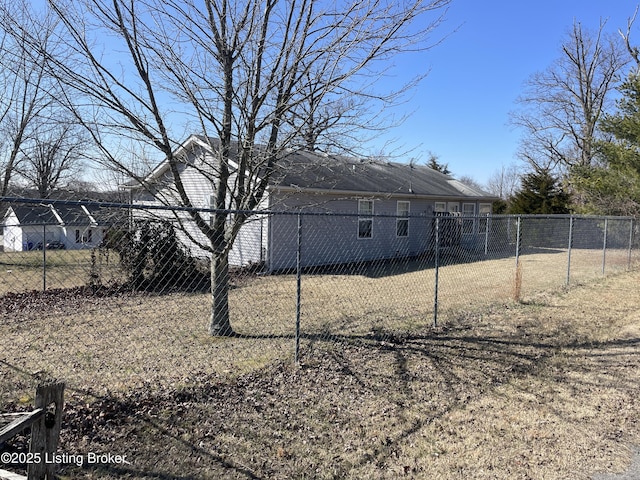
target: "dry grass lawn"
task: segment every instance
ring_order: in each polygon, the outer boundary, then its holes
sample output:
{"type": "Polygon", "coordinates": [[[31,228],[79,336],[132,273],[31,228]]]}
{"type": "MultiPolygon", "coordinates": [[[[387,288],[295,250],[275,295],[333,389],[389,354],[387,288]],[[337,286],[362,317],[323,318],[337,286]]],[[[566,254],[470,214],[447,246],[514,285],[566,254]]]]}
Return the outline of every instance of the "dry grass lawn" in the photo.
{"type": "MultiPolygon", "coordinates": [[[[295,310],[295,279],[287,276],[258,278],[231,291],[234,326],[243,337],[217,340],[206,336],[207,297],[203,295],[128,296],[92,298],[42,296],[5,305],[0,322],[0,393],[5,411],[28,407],[36,376],[57,376],[68,381],[66,419],[61,448],[68,453],[105,452],[126,455],[130,464],[62,466],[62,479],[126,478],[235,479],[253,478],[376,479],[589,479],[597,472],[622,470],[630,459],[628,445],[640,442],[640,312],[640,275],[637,271],[601,278],[601,265],[585,260],[581,271],[581,252],[575,252],[573,288],[563,289],[566,253],[523,256],[522,302],[511,301],[514,269],[513,258],[442,267],[441,272],[441,324],[433,328],[433,270],[418,270],[384,276],[375,274],[306,276],[303,280],[301,366],[292,363],[295,310]]],[[[625,270],[625,252],[607,258],[607,272],[625,270]]]]}
{"type": "MultiPolygon", "coordinates": [[[[46,294],[28,294],[25,298],[1,305],[0,335],[5,341],[2,354],[16,371],[45,374],[64,379],[75,388],[96,393],[128,389],[144,383],[174,384],[181,381],[187,372],[241,373],[262,367],[277,359],[289,360],[293,357],[296,314],[296,278],[290,274],[254,278],[231,290],[230,299],[233,326],[243,337],[231,341],[212,338],[207,333],[210,300],[208,294],[128,295],[97,297],[66,296],[56,291],[46,294]]],[[[377,331],[422,332],[434,322],[434,270],[410,263],[389,274],[374,267],[351,275],[327,274],[305,275],[302,282],[301,334],[311,342],[336,338],[357,339],[377,331]]],[[[513,257],[459,264],[445,259],[439,273],[438,322],[444,325],[461,317],[483,315],[490,308],[512,303],[515,266],[513,257]]],[[[523,254],[521,261],[523,275],[521,299],[525,301],[544,291],[563,289],[566,276],[566,252],[523,254]]],[[[573,251],[572,284],[600,278],[602,251],[573,251]]],[[[11,374],[0,388],[12,400],[30,395],[31,377],[11,374]]],[[[87,261],[88,252],[48,252],[52,270],[73,268],[74,262],[63,262],[60,254],[71,253],[87,261]]],[[[608,272],[626,269],[626,251],[608,253],[608,272]]],[[[69,275],[68,287],[86,284],[86,274],[69,275]]]]}
{"type": "Polygon", "coordinates": [[[47,289],[71,288],[87,285],[92,268],[99,273],[103,282],[107,284],[118,281],[123,281],[117,253],[110,251],[99,250],[95,252],[92,266],[92,250],[48,250],[44,252],[38,250],[22,252],[0,252],[0,296],[10,292],[41,291],[47,289]]]}

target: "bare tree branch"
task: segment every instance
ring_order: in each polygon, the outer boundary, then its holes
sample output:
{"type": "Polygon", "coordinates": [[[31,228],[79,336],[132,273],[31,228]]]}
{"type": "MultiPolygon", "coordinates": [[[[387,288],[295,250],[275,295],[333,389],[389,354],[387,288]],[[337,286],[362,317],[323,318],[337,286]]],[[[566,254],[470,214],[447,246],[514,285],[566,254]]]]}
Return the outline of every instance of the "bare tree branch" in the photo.
{"type": "MultiPolygon", "coordinates": [[[[242,225],[248,220],[248,213],[227,214],[229,210],[251,211],[260,208],[271,179],[289,150],[300,147],[299,139],[320,128],[325,136],[338,127],[350,132],[373,125],[365,114],[371,104],[375,113],[393,104],[421,78],[407,80],[388,93],[377,87],[376,80],[390,68],[388,63],[400,54],[430,49],[432,32],[441,24],[450,0],[409,0],[405,2],[381,2],[377,0],[351,0],[344,2],[305,0],[81,0],[49,1],[51,11],[61,24],[59,39],[67,45],[63,55],[45,52],[47,71],[66,87],[70,109],[98,144],[105,161],[170,203],[186,207],[197,206],[184,182],[185,155],[176,154],[187,133],[198,133],[210,152],[193,168],[211,182],[213,218],[191,209],[190,217],[207,240],[203,247],[212,253],[212,299],[211,332],[231,332],[228,315],[228,254],[242,225]],[[122,138],[155,148],[161,163],[153,176],[139,176],[135,163],[125,159],[117,152],[122,138]],[[109,38],[109,51],[103,40],[109,38]]],[[[36,37],[5,15],[3,19],[19,35],[25,36],[27,48],[42,52],[36,37]]]]}
{"type": "Polygon", "coordinates": [[[56,102],[50,79],[46,75],[43,58],[39,56],[39,61],[34,61],[34,53],[23,49],[27,37],[36,39],[42,48],[51,48],[54,24],[44,19],[37,19],[38,28],[34,28],[36,23],[30,14],[30,6],[22,2],[10,2],[10,14],[14,21],[19,20],[35,31],[28,35],[24,32],[11,32],[6,23],[2,23],[2,40],[0,44],[0,64],[2,72],[0,76],[0,87],[2,94],[0,101],[0,132],[2,136],[0,143],[0,195],[6,195],[20,162],[22,150],[32,144],[39,130],[48,119],[48,112],[56,102]]]}
{"type": "Polygon", "coordinates": [[[47,130],[41,128],[32,145],[23,149],[23,158],[16,170],[19,175],[28,181],[29,185],[36,188],[40,198],[49,198],[51,194],[65,182],[79,177],[82,165],[82,155],[86,148],[87,142],[83,131],[79,130],[79,126],[69,122],[59,119],[55,125],[47,130]]]}
{"type": "Polygon", "coordinates": [[[632,46],[630,42],[630,36],[631,30],[637,16],[640,6],[636,6],[633,16],[628,19],[626,33],[624,33],[620,30],[618,31],[624,42],[628,52],[636,63],[637,66],[640,67],[640,62],[639,51],[638,47],[632,46]]]}
{"type": "Polygon", "coordinates": [[[598,121],[611,103],[611,92],[615,87],[623,68],[628,62],[617,39],[604,33],[605,22],[601,22],[597,32],[585,32],[580,23],[576,22],[562,46],[562,56],[547,70],[535,74],[528,80],[525,93],[518,99],[521,109],[512,114],[511,122],[523,129],[523,139],[519,153],[522,160],[529,163],[535,168],[553,168],[564,172],[573,165],[590,166],[594,157],[594,142],[599,135],[598,121]]]}

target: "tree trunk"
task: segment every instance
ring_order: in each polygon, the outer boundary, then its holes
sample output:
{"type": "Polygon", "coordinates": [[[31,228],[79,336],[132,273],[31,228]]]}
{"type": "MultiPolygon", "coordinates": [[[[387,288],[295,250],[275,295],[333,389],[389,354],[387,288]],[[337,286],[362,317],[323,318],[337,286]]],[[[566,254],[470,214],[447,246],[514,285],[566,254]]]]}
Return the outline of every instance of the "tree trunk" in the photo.
{"type": "Polygon", "coordinates": [[[216,336],[234,336],[235,334],[230,323],[228,298],[229,288],[229,273],[228,252],[212,254],[211,267],[211,284],[212,306],[209,329],[210,334],[216,336]]]}

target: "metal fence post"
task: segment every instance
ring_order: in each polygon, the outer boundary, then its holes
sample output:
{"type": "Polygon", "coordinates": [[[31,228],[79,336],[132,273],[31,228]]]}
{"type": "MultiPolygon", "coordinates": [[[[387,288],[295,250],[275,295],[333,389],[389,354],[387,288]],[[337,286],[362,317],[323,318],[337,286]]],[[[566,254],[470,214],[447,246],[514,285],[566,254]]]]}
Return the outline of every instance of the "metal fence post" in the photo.
{"type": "Polygon", "coordinates": [[[568,248],[567,269],[565,285],[568,287],[570,283],[571,255],[572,247],[572,240],[573,230],[574,218],[572,214],[569,219],[569,227],[568,248]]]}
{"type": "Polygon", "coordinates": [[[632,217],[630,220],[629,247],[628,248],[627,271],[631,269],[632,247],[633,242],[634,224],[634,220],[632,217]]]}
{"type": "Polygon", "coordinates": [[[296,322],[295,345],[295,363],[299,365],[300,335],[301,302],[301,256],[302,234],[302,218],[301,213],[298,213],[297,218],[297,238],[296,261],[296,322]]]}
{"type": "Polygon", "coordinates": [[[602,269],[602,273],[603,277],[605,275],[606,257],[607,239],[608,225],[608,218],[605,218],[604,228],[603,243],[603,250],[602,269]]]}
{"type": "Polygon", "coordinates": [[[515,254],[516,266],[517,268],[519,265],[520,248],[521,236],[521,216],[518,216],[516,226],[517,230],[516,235],[516,250],[515,254]]]}
{"type": "Polygon", "coordinates": [[[46,283],[46,273],[47,268],[46,257],[46,225],[47,224],[43,225],[43,240],[41,246],[42,244],[42,257],[43,265],[42,276],[43,288],[43,292],[46,291],[47,286],[46,283]]]}
{"type": "Polygon", "coordinates": [[[521,296],[522,270],[519,259],[520,255],[521,231],[521,216],[518,216],[517,221],[516,246],[515,258],[516,263],[513,293],[513,299],[519,303],[521,296]]]}
{"type": "Polygon", "coordinates": [[[490,214],[486,214],[485,227],[485,239],[484,252],[485,256],[488,255],[489,232],[489,228],[490,214]]]}
{"type": "Polygon", "coordinates": [[[438,312],[438,294],[439,272],[439,245],[440,241],[439,234],[439,218],[437,215],[435,218],[435,263],[434,296],[434,303],[433,326],[437,328],[438,312]]]}

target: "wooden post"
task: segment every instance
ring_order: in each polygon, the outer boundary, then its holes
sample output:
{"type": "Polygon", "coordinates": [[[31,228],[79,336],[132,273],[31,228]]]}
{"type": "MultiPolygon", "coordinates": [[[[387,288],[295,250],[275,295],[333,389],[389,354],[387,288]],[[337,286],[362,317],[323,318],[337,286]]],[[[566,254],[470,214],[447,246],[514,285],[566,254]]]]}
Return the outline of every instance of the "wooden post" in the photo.
{"type": "Polygon", "coordinates": [[[30,453],[35,454],[40,458],[40,462],[27,465],[27,480],[54,480],[54,473],[56,466],[51,460],[58,447],[64,401],[64,383],[50,382],[38,385],[36,390],[35,409],[43,408],[46,414],[32,425],[30,448],[30,453]]]}

